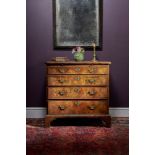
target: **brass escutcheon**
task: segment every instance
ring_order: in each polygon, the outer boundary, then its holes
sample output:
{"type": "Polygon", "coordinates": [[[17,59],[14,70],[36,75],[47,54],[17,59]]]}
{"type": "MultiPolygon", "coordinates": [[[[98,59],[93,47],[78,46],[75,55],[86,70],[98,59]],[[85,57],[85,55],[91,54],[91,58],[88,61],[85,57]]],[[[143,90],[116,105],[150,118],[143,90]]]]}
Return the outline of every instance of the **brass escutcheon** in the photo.
{"type": "Polygon", "coordinates": [[[57,107],[61,110],[65,110],[66,107],[62,105],[60,105],[57,107]]]}
{"type": "Polygon", "coordinates": [[[75,87],[74,92],[77,92],[77,94],[80,90],[80,88],[76,88],[75,87]]]}
{"type": "Polygon", "coordinates": [[[79,82],[80,78],[78,75],[76,78],[75,76],[75,80],[78,80],[79,82]]]}
{"type": "Polygon", "coordinates": [[[77,107],[78,105],[79,107],[80,103],[79,101],[75,101],[74,103],[77,107]]]}
{"type": "Polygon", "coordinates": [[[76,67],[75,70],[76,71],[80,72],[78,71],[80,71],[80,67],[76,67]]]}
{"type": "Polygon", "coordinates": [[[88,71],[91,73],[93,73],[97,70],[96,67],[90,66],[89,67],[88,71]]]}

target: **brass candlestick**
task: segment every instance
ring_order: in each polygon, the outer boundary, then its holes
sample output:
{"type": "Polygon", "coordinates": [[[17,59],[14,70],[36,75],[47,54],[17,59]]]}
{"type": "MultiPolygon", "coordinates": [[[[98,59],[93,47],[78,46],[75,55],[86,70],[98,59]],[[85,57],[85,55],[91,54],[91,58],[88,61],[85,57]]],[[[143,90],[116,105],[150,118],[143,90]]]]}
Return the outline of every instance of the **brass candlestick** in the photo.
{"type": "Polygon", "coordinates": [[[96,57],[96,44],[94,43],[92,44],[93,48],[93,60],[91,60],[95,62],[96,60],[97,62],[96,57]]]}

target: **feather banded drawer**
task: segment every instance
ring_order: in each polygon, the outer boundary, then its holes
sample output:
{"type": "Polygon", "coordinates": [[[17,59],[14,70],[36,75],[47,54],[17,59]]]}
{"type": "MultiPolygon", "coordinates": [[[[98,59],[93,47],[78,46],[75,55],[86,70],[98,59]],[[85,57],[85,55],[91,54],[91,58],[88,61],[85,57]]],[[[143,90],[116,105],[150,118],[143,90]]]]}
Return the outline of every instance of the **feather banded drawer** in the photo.
{"type": "Polygon", "coordinates": [[[62,62],[48,61],[47,63],[46,61],[47,73],[46,77],[47,81],[47,98],[48,112],[45,118],[45,127],[49,127],[52,121],[57,118],[78,117],[85,118],[100,118],[107,127],[111,127],[111,118],[109,114],[109,74],[110,66],[111,62],[98,61],[96,62],[88,61],[84,61],[78,62],[72,61],[62,62]]]}

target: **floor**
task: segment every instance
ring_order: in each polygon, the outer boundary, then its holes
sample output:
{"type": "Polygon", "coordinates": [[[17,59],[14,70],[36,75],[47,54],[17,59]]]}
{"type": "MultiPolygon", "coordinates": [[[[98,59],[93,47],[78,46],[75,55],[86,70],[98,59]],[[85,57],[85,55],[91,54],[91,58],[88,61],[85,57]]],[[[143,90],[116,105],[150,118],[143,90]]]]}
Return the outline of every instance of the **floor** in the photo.
{"type": "MultiPolygon", "coordinates": [[[[88,119],[89,120],[85,119],[83,122],[82,118],[80,121],[79,118],[77,123],[77,121],[75,122],[76,119],[72,119],[69,121],[66,119],[62,120],[64,119],[58,119],[60,120],[55,120],[57,121],[53,122],[53,126],[61,126],[59,125],[64,126],[68,126],[68,125],[72,126],[73,125],[84,126],[88,125],[86,126],[93,126],[91,125],[95,126],[102,125],[100,121],[101,120],[91,119],[92,120],[88,119]]],[[[45,121],[45,119],[44,118],[36,119],[32,118],[28,118],[27,120],[26,118],[26,124],[29,125],[41,127],[44,127],[45,121]]],[[[128,117],[112,117],[112,125],[116,124],[118,125],[129,126],[129,121],[128,117]]]]}
{"type": "Polygon", "coordinates": [[[79,120],[74,120],[76,119],[70,120],[62,119],[54,121],[50,128],[44,128],[44,119],[26,119],[27,125],[27,134],[26,138],[27,150],[27,155],[129,155],[129,118],[112,118],[112,124],[111,128],[106,128],[101,124],[100,120],[85,119],[79,120]]]}

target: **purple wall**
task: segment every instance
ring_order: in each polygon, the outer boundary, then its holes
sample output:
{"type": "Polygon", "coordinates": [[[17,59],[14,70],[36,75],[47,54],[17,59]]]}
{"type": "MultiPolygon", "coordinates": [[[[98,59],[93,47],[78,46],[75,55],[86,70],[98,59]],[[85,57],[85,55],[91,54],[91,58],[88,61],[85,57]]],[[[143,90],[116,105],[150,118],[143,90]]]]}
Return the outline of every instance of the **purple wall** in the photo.
{"type": "MultiPolygon", "coordinates": [[[[52,0],[27,0],[27,55],[26,59],[27,59],[26,69],[27,73],[26,81],[27,89],[27,107],[41,107],[46,106],[45,97],[45,62],[55,56],[68,56],[71,60],[73,57],[70,51],[53,51],[52,36],[52,0]]],[[[103,41],[104,45],[103,47],[103,51],[98,51],[97,53],[99,60],[105,60],[112,61],[111,70],[110,94],[111,96],[110,107],[128,107],[129,103],[129,4],[128,0],[104,0],[103,11],[104,16],[103,19],[103,41]]],[[[92,52],[88,51],[86,54],[86,60],[92,59],[92,52]]]]}

